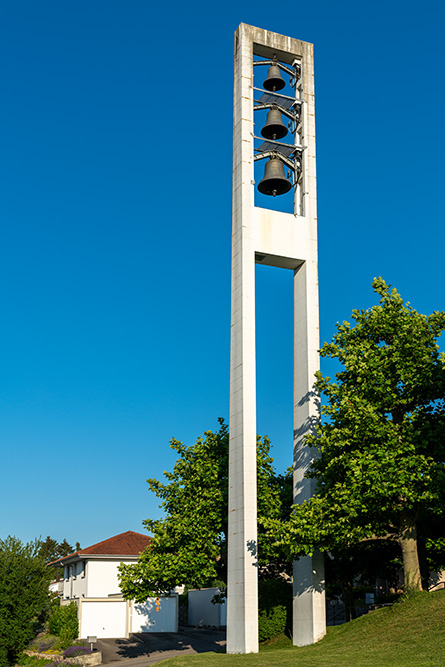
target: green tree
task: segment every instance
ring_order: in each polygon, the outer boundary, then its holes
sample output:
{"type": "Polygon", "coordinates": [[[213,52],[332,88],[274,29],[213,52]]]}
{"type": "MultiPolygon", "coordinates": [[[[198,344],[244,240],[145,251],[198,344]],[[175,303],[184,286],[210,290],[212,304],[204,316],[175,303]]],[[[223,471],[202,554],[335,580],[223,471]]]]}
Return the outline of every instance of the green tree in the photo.
{"type": "MultiPolygon", "coordinates": [[[[221,426],[217,432],[208,431],[191,446],[187,447],[177,440],[172,440],[170,446],[178,455],[173,471],[165,473],[167,485],[155,479],[148,479],[149,488],[163,501],[160,507],[164,510],[165,518],[158,520],[145,520],[144,525],[152,535],[150,547],[142,553],[136,565],[120,565],[120,583],[124,596],[128,599],[143,601],[150,595],[167,592],[177,585],[186,584],[192,587],[205,587],[216,580],[226,582],[227,548],[228,482],[228,429],[223,420],[219,420],[221,426]]],[[[289,568],[284,552],[273,545],[273,537],[266,527],[266,517],[272,517],[278,520],[288,517],[292,501],[290,471],[283,476],[275,475],[270,454],[270,441],[266,437],[257,439],[258,493],[258,547],[260,576],[272,576],[289,568]]]]}
{"type": "Polygon", "coordinates": [[[35,622],[49,604],[49,592],[48,587],[51,575],[40,553],[41,543],[37,541],[25,544],[16,538],[9,536],[4,540],[0,540],[0,666],[4,667],[14,663],[19,653],[28,643],[35,633],[35,622]]]}
{"type": "Polygon", "coordinates": [[[61,543],[47,535],[46,541],[40,543],[41,544],[39,553],[46,563],[51,563],[72,553],[80,550],[80,546],[78,542],[76,542],[76,548],[69,544],[65,538],[61,543]]]}
{"type": "Polygon", "coordinates": [[[47,536],[46,540],[41,543],[40,550],[39,552],[41,557],[48,563],[52,562],[60,558],[59,551],[59,543],[54,539],[49,536],[47,536]]]}
{"type": "Polygon", "coordinates": [[[344,549],[364,541],[391,540],[400,546],[404,569],[405,587],[415,589],[421,588],[417,537],[418,527],[433,517],[444,517],[445,406],[445,374],[444,355],[438,350],[437,339],[445,329],[445,312],[435,312],[427,317],[405,304],[397,292],[379,278],[373,281],[373,288],[380,296],[380,304],[368,310],[353,310],[354,327],[346,322],[338,326],[332,342],[323,344],[320,355],[339,360],[343,367],[334,381],[317,373],[316,389],[327,397],[327,405],[321,409],[326,418],[315,435],[308,436],[305,441],[320,452],[307,475],[319,481],[317,495],[296,508],[288,524],[281,531],[280,540],[293,556],[311,553],[316,547],[323,550],[344,549]]]}
{"type": "Polygon", "coordinates": [[[59,543],[58,548],[58,552],[59,558],[61,558],[80,550],[80,545],[77,541],[75,546],[76,547],[74,547],[68,543],[65,537],[63,541],[59,543]]]}

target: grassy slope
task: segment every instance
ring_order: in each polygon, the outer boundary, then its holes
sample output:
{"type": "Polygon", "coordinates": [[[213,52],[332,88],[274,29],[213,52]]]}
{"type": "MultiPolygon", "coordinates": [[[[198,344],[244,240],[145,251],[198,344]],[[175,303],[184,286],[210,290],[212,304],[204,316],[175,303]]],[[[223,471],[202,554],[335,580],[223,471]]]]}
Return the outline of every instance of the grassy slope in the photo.
{"type": "Polygon", "coordinates": [[[235,667],[242,665],[257,667],[436,667],[445,667],[445,590],[434,593],[420,593],[402,603],[375,611],[350,623],[329,629],[326,637],[315,645],[301,648],[292,647],[283,641],[263,647],[259,653],[240,656],[210,653],[180,657],[161,662],[163,667],[191,667],[196,665],[222,667],[235,667]]]}

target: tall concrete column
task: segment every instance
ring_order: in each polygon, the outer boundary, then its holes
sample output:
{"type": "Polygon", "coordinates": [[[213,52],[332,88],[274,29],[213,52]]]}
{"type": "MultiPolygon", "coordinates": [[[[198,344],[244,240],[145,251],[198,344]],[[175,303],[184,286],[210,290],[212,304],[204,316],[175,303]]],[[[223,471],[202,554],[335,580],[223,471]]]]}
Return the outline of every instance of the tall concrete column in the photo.
{"type": "MultiPolygon", "coordinates": [[[[241,36],[235,40],[233,161],[232,289],[231,328],[229,498],[228,573],[228,615],[227,638],[228,651],[234,653],[258,652],[258,624],[252,621],[258,616],[257,557],[256,440],[255,320],[255,272],[252,215],[254,203],[252,187],[243,193],[245,185],[253,180],[253,140],[251,132],[253,124],[252,68],[248,65],[252,60],[252,44],[241,36]]],[[[246,26],[239,26],[241,34],[246,26]]]]}
{"type": "MultiPolygon", "coordinates": [[[[315,261],[307,261],[294,271],[294,504],[298,505],[311,497],[315,490],[315,481],[304,477],[313,457],[313,451],[304,445],[304,436],[313,430],[320,417],[320,409],[319,400],[312,390],[315,372],[319,369],[318,300],[317,266],[315,261]]],[[[322,554],[317,552],[312,557],[306,556],[293,563],[293,645],[302,646],[311,644],[322,638],[326,631],[326,617],[324,587],[324,560],[322,554]]]]}
{"type": "MultiPolygon", "coordinates": [[[[306,256],[306,260],[294,273],[294,504],[299,505],[315,493],[315,481],[304,477],[315,453],[304,444],[304,435],[312,432],[320,418],[319,398],[313,392],[314,376],[319,367],[319,315],[318,282],[316,158],[315,145],[315,113],[313,61],[308,59],[307,66],[302,69],[303,87],[306,102],[303,107],[303,132],[302,141],[307,147],[303,154],[303,163],[305,171],[305,214],[310,221],[312,249],[306,256]]],[[[301,646],[311,644],[323,637],[326,632],[326,617],[324,587],[324,559],[321,553],[316,553],[311,557],[307,556],[295,562],[293,566],[293,644],[301,646]]]]}
{"type": "MultiPolygon", "coordinates": [[[[295,496],[298,503],[313,492],[304,476],[310,457],[301,440],[318,418],[318,404],[311,391],[318,364],[318,300],[315,141],[313,70],[313,53],[311,44],[242,24],[235,35],[233,164],[232,276],[230,404],[227,651],[231,653],[258,652],[257,532],[256,523],[256,398],[255,373],[255,263],[293,270],[295,278],[294,426],[295,496]],[[301,106],[301,120],[294,142],[302,161],[295,192],[295,208],[291,214],[254,206],[254,127],[253,54],[263,58],[276,58],[290,68],[297,64],[302,76],[295,87],[295,103],[301,106]]],[[[301,560],[295,565],[294,584],[294,643],[300,645],[314,642],[325,633],[322,560],[315,557],[301,560]]]]}

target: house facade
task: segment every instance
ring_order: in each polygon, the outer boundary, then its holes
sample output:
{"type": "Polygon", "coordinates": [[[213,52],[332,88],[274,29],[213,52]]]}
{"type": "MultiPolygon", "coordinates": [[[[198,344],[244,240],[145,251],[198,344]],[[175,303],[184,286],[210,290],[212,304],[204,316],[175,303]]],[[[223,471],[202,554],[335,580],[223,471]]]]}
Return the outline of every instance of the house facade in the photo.
{"type": "Polygon", "coordinates": [[[140,554],[150,546],[151,537],[131,531],[127,531],[62,558],[50,564],[56,567],[63,567],[63,585],[61,593],[61,604],[69,604],[73,602],[78,605],[79,628],[79,636],[85,639],[89,636],[95,636],[99,638],[126,638],[133,632],[177,632],[178,622],[178,597],[174,595],[169,597],[149,598],[142,604],[124,600],[119,584],[118,567],[121,563],[128,564],[136,563],[140,554]]]}

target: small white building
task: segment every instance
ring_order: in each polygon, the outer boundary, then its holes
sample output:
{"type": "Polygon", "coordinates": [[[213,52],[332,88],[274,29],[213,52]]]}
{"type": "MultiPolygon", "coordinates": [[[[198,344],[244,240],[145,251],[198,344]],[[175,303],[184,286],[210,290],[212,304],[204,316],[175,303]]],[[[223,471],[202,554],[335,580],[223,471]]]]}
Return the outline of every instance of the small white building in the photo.
{"type": "Polygon", "coordinates": [[[215,595],[219,594],[222,591],[218,588],[208,588],[204,589],[192,589],[188,591],[188,621],[191,626],[202,626],[227,627],[227,612],[226,601],[214,603],[212,601],[215,595]]]}
{"type": "Polygon", "coordinates": [[[131,531],[128,531],[69,555],[54,562],[50,565],[64,568],[62,604],[74,602],[78,605],[79,627],[80,637],[95,636],[99,638],[126,638],[133,632],[178,632],[178,597],[174,595],[167,597],[150,598],[144,603],[138,604],[133,601],[124,600],[119,584],[118,567],[121,563],[128,564],[136,563],[140,554],[150,546],[151,537],[131,531]]]}

